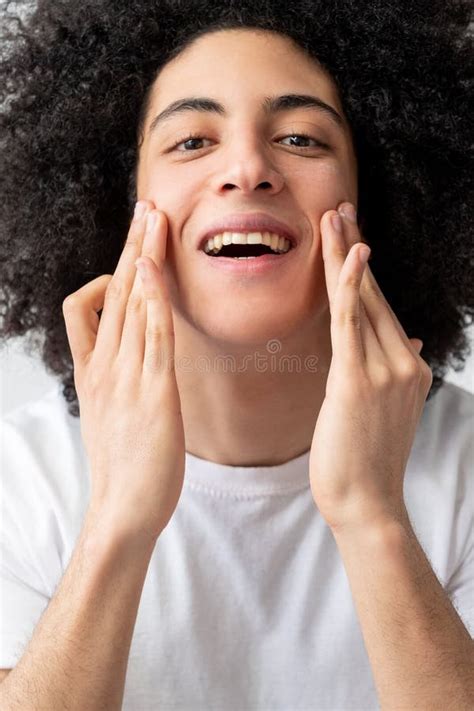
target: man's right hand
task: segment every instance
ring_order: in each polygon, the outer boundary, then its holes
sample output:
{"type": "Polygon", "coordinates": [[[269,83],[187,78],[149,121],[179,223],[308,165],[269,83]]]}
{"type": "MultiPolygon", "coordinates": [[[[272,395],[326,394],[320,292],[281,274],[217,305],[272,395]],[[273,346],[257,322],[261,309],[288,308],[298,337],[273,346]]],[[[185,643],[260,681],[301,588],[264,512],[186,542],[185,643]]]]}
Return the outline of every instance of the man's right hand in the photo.
{"type": "Polygon", "coordinates": [[[105,274],[84,285],[64,300],[63,311],[68,339],[74,363],[74,379],[80,407],[81,432],[91,469],[91,495],[88,509],[96,516],[104,517],[121,531],[155,540],[168,523],[176,508],[183,486],[185,462],[185,438],[174,364],[174,330],[171,306],[162,271],[166,253],[168,222],[165,214],[148,201],[139,201],[119,262],[113,276],[105,274]],[[137,271],[134,260],[142,256],[146,264],[146,275],[143,283],[137,271]]]}

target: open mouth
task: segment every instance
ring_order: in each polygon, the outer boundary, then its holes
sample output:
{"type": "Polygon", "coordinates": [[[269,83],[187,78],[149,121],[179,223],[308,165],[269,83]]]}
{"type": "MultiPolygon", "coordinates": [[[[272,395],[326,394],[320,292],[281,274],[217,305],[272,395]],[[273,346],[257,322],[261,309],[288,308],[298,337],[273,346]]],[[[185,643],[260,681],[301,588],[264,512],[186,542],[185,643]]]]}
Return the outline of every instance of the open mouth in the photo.
{"type": "Polygon", "coordinates": [[[268,232],[238,233],[225,232],[208,239],[203,248],[204,252],[209,256],[214,257],[224,257],[238,259],[250,259],[259,257],[265,255],[283,255],[293,249],[293,245],[290,240],[277,234],[268,232]]]}

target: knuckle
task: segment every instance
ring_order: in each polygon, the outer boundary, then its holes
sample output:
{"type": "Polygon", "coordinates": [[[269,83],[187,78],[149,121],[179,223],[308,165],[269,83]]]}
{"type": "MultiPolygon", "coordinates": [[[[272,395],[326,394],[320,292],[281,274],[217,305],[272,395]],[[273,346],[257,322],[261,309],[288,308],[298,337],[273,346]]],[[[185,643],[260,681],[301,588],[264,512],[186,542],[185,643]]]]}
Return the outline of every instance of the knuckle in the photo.
{"type": "Polygon", "coordinates": [[[333,256],[334,256],[339,259],[342,263],[346,260],[347,256],[347,252],[342,248],[338,246],[334,246],[333,249],[333,256]]]}
{"type": "Polygon", "coordinates": [[[409,382],[413,380],[417,380],[420,378],[421,372],[419,364],[416,358],[410,355],[402,359],[401,359],[398,365],[398,374],[399,378],[401,378],[403,382],[409,382]]]}
{"type": "Polygon", "coordinates": [[[110,281],[106,289],[104,303],[113,303],[120,300],[124,293],[125,288],[123,283],[118,280],[113,278],[110,281]]]}
{"type": "Polygon", "coordinates": [[[426,361],[422,360],[421,367],[422,373],[422,377],[426,383],[428,383],[430,387],[433,381],[433,374],[432,370],[428,364],[427,365],[426,361]]]}
{"type": "Polygon", "coordinates": [[[144,364],[148,370],[156,371],[170,368],[170,365],[167,363],[168,355],[173,352],[174,337],[174,332],[165,329],[153,328],[148,327],[145,332],[146,346],[144,360],[144,364]]]}
{"type": "Polygon", "coordinates": [[[95,279],[85,284],[77,290],[66,296],[62,303],[62,310],[64,315],[71,310],[83,307],[88,298],[92,297],[95,293],[104,293],[104,286],[110,283],[112,276],[108,274],[103,274],[95,279]]]}
{"type": "Polygon", "coordinates": [[[145,334],[146,341],[152,346],[162,344],[165,338],[165,334],[162,329],[154,327],[147,326],[145,334]]]}
{"type": "Polygon", "coordinates": [[[144,368],[149,372],[159,372],[164,370],[165,360],[165,354],[163,349],[157,348],[152,348],[146,352],[144,359],[144,368]]]}
{"type": "Polygon", "coordinates": [[[359,290],[360,281],[360,277],[352,272],[346,276],[345,283],[348,287],[359,290]]]}
{"type": "Polygon", "coordinates": [[[132,291],[129,296],[126,308],[127,312],[134,313],[141,311],[144,305],[144,300],[142,296],[137,292],[132,291]]]}
{"type": "Polygon", "coordinates": [[[128,236],[124,244],[124,250],[128,250],[130,249],[135,250],[138,248],[137,247],[141,246],[141,241],[137,236],[136,232],[133,229],[128,236]]]}
{"type": "Polygon", "coordinates": [[[340,316],[340,324],[343,328],[347,327],[360,329],[361,325],[360,315],[356,312],[351,310],[343,310],[340,316]]]}
{"type": "Polygon", "coordinates": [[[62,303],[62,307],[63,313],[68,312],[74,309],[79,306],[80,302],[80,298],[76,292],[74,292],[65,298],[62,303]]]}
{"type": "Polygon", "coordinates": [[[146,350],[143,366],[145,371],[152,373],[160,373],[164,375],[169,375],[175,372],[175,358],[167,348],[153,347],[146,350]]]}
{"type": "Polygon", "coordinates": [[[383,364],[379,364],[377,368],[376,373],[374,379],[376,384],[378,388],[383,390],[392,387],[394,382],[394,378],[393,374],[391,370],[388,366],[383,364]]]}
{"type": "Polygon", "coordinates": [[[369,279],[370,280],[366,280],[364,287],[365,292],[369,299],[375,299],[380,297],[381,293],[376,283],[369,279]]]}

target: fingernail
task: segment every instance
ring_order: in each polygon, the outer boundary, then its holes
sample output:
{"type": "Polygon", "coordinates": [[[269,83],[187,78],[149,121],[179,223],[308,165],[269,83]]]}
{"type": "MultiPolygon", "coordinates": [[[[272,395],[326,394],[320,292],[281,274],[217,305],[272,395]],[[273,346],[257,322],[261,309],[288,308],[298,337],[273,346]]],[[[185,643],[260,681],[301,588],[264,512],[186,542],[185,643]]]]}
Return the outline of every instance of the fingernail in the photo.
{"type": "Polygon", "coordinates": [[[143,216],[146,210],[146,202],[144,201],[138,201],[135,206],[134,215],[134,220],[140,220],[143,216]]]}
{"type": "Polygon", "coordinates": [[[360,262],[363,266],[366,263],[369,257],[371,251],[369,247],[365,245],[363,247],[359,248],[359,256],[360,262]]]}
{"type": "Polygon", "coordinates": [[[338,208],[338,212],[344,217],[354,224],[357,223],[357,213],[352,203],[345,203],[338,208]]]}
{"type": "Polygon", "coordinates": [[[340,216],[337,214],[333,214],[331,217],[331,221],[334,229],[338,232],[342,232],[342,222],[340,216]]]}

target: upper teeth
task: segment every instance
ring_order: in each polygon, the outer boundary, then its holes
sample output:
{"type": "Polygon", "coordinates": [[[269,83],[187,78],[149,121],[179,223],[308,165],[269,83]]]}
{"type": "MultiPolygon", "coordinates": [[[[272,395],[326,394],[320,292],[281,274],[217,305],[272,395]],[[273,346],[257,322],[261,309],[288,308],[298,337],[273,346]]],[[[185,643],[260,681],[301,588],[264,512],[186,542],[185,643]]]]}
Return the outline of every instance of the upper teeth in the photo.
{"type": "Polygon", "coordinates": [[[234,233],[232,232],[225,232],[216,235],[205,242],[204,251],[207,253],[217,254],[221,249],[223,245],[236,244],[263,244],[269,246],[274,252],[287,252],[290,248],[291,244],[289,240],[284,237],[274,233],[266,232],[234,233]]]}

